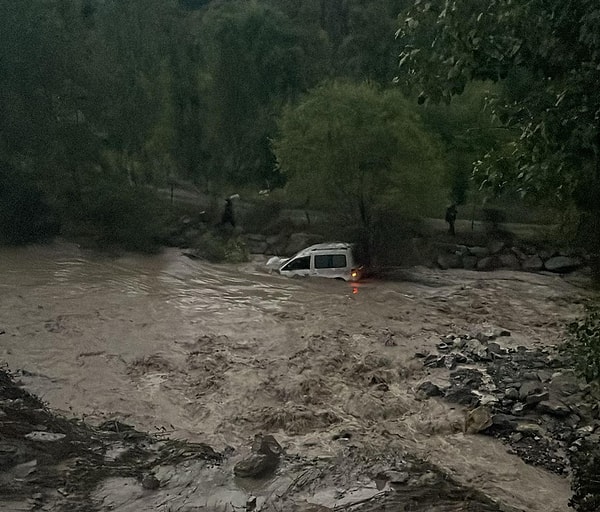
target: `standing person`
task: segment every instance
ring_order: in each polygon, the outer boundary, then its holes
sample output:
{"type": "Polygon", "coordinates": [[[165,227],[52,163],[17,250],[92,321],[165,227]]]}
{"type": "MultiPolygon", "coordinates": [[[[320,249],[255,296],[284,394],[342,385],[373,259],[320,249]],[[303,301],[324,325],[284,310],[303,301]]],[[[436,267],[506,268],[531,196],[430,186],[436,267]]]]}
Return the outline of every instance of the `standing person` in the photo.
{"type": "Polygon", "coordinates": [[[235,221],[233,207],[232,198],[230,197],[226,199],[226,204],[223,213],[221,221],[221,225],[228,224],[235,228],[235,221]]]}
{"type": "Polygon", "coordinates": [[[455,222],[457,215],[457,208],[455,204],[453,204],[446,209],[445,220],[449,226],[449,233],[451,236],[455,236],[455,222]]]}

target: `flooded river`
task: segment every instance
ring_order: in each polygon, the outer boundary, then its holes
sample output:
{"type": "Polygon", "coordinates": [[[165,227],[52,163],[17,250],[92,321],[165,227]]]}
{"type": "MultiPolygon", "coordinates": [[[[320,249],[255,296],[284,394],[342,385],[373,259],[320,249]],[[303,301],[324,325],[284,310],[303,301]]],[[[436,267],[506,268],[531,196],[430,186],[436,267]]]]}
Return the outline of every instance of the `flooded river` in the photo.
{"type": "Polygon", "coordinates": [[[205,442],[219,450],[236,449],[241,455],[258,432],[274,434],[288,453],[319,459],[336,456],[346,448],[340,446],[339,432],[351,432],[353,447],[367,460],[394,449],[406,451],[445,470],[457,480],[521,511],[564,511],[570,492],[567,479],[525,464],[494,438],[462,434],[464,409],[436,401],[417,401],[414,390],[424,380],[445,378],[442,372],[430,374],[413,354],[433,349],[442,336],[500,327],[511,332],[509,344],[531,346],[558,344],[565,320],[579,313],[582,290],[557,276],[507,272],[484,273],[422,269],[407,270],[404,281],[351,284],[326,280],[295,280],[265,273],[261,261],[236,266],[211,264],[187,258],[175,249],[153,256],[129,255],[117,257],[96,254],[64,242],[52,245],[0,250],[0,361],[20,372],[20,380],[53,408],[94,424],[113,417],[144,430],[166,432],[175,437],[205,442]]]}

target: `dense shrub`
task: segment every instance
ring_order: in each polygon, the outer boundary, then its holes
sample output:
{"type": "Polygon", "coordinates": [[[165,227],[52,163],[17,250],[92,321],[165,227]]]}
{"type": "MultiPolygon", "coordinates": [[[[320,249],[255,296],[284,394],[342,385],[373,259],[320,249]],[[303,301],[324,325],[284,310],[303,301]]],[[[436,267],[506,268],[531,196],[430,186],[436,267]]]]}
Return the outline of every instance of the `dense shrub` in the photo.
{"type": "Polygon", "coordinates": [[[102,244],[117,245],[125,249],[148,252],[154,252],[158,247],[158,240],[164,223],[163,206],[163,200],[156,195],[150,188],[106,181],[99,183],[82,192],[80,207],[81,211],[80,223],[75,230],[84,226],[102,244]]]}
{"type": "Polygon", "coordinates": [[[25,244],[56,235],[59,230],[59,225],[53,212],[41,192],[31,180],[11,166],[0,162],[0,241],[11,244],[25,244]]]}
{"type": "Polygon", "coordinates": [[[579,512],[598,512],[600,509],[600,448],[597,444],[588,440],[584,440],[580,448],[571,458],[571,463],[573,470],[572,484],[573,494],[569,505],[579,512]]]}
{"type": "MultiPolygon", "coordinates": [[[[600,304],[588,305],[584,316],[578,321],[571,323],[568,327],[568,339],[563,350],[571,357],[576,369],[592,386],[592,392],[598,393],[600,382],[600,304]]],[[[576,452],[570,452],[570,460],[573,472],[572,481],[573,495],[570,502],[571,507],[580,512],[597,512],[600,508],[600,447],[597,442],[584,438],[576,452]]]]}
{"type": "Polygon", "coordinates": [[[225,262],[232,263],[238,263],[248,261],[249,258],[247,249],[242,241],[235,237],[228,237],[227,234],[221,234],[210,232],[205,232],[202,236],[196,248],[197,254],[209,261],[215,263],[225,262]]]}
{"type": "Polygon", "coordinates": [[[569,338],[565,346],[566,351],[573,358],[577,371],[589,382],[594,382],[600,385],[600,305],[587,306],[585,316],[578,321],[571,323],[568,327],[569,338]]]}

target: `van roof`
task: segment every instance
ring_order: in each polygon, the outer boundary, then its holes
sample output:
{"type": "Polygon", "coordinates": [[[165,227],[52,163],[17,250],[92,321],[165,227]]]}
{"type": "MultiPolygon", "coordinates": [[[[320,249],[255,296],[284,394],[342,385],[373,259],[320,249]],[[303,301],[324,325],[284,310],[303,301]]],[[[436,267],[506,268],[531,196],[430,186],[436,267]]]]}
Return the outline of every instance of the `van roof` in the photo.
{"type": "Polygon", "coordinates": [[[347,250],[352,248],[352,244],[343,242],[328,242],[326,243],[321,243],[310,246],[298,252],[295,256],[305,256],[315,252],[323,251],[340,250],[347,250]]]}

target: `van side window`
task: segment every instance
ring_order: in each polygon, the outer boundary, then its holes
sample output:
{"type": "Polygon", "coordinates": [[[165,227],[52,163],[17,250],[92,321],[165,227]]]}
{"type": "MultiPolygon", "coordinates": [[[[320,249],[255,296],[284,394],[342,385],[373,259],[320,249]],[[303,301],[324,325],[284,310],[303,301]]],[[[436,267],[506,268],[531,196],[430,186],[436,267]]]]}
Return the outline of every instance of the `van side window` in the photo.
{"type": "Polygon", "coordinates": [[[300,257],[293,260],[284,266],[281,270],[285,271],[294,270],[310,270],[310,256],[306,256],[304,257],[300,257]]]}
{"type": "Polygon", "coordinates": [[[344,254],[331,254],[329,255],[315,255],[315,268],[319,269],[332,268],[344,268],[347,266],[346,257],[344,254]]]}

